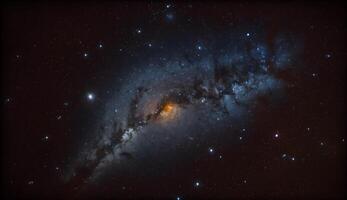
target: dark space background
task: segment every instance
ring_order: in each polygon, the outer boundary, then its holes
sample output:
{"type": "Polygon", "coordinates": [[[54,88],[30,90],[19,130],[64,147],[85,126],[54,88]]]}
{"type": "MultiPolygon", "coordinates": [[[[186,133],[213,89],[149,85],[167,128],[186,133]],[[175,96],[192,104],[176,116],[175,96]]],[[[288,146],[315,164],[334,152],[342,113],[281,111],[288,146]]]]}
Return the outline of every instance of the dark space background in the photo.
{"type": "Polygon", "coordinates": [[[287,89],[286,102],[274,107],[266,103],[258,107],[247,131],[250,136],[236,147],[222,147],[223,158],[206,156],[192,161],[191,167],[182,169],[176,167],[167,181],[137,177],[124,177],[119,180],[106,183],[96,190],[104,191],[105,198],[110,190],[121,198],[139,198],[143,197],[176,199],[205,198],[322,198],[332,199],[345,197],[346,175],[345,89],[346,56],[346,6],[335,3],[270,3],[186,2],[123,2],[116,3],[107,2],[49,3],[7,3],[1,7],[2,93],[3,118],[2,143],[2,196],[10,198],[34,197],[39,198],[72,198],[74,193],[72,186],[62,182],[62,171],[81,136],[81,130],[93,121],[93,113],[104,100],[102,96],[109,79],[121,70],[123,54],[135,56],[137,52],[132,48],[156,40],[149,33],[151,29],[162,29],[168,32],[174,29],[180,29],[182,25],[206,22],[221,29],[232,24],[249,24],[260,19],[268,33],[285,30],[300,34],[303,51],[300,59],[304,67],[281,74],[282,78],[293,82],[293,86],[287,89]],[[98,91],[99,100],[92,105],[84,99],[89,90],[98,91]],[[195,188],[193,182],[198,179],[203,183],[199,189],[195,188]],[[139,26],[143,32],[141,38],[136,37],[136,31],[139,26]],[[274,137],[275,132],[280,137],[274,137]]]}

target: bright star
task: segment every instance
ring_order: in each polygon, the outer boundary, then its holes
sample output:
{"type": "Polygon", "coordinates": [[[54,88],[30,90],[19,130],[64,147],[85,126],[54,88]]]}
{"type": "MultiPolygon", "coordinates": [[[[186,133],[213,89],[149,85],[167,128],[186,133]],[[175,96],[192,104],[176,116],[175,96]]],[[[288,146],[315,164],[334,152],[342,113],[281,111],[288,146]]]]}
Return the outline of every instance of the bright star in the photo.
{"type": "Polygon", "coordinates": [[[95,98],[94,94],[90,93],[87,94],[87,99],[91,101],[95,98]]]}
{"type": "Polygon", "coordinates": [[[213,153],[214,151],[214,149],[212,148],[210,148],[208,149],[210,153],[213,153]]]}

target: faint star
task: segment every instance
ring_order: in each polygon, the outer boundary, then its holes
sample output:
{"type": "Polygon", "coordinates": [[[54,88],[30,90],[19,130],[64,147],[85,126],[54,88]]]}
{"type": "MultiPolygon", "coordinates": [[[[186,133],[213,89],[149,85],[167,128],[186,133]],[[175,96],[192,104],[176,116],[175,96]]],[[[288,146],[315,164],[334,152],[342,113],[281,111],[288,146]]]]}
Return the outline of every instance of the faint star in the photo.
{"type": "Polygon", "coordinates": [[[278,138],[279,136],[279,134],[277,132],[275,135],[275,138],[278,138]]]}
{"type": "Polygon", "coordinates": [[[167,3],[166,8],[170,8],[171,6],[172,5],[168,4],[167,3]]]}
{"type": "Polygon", "coordinates": [[[88,56],[88,53],[84,53],[83,56],[86,57],[88,56]]]}
{"type": "Polygon", "coordinates": [[[34,184],[34,181],[32,180],[27,183],[30,185],[34,184]]]}
{"type": "Polygon", "coordinates": [[[250,35],[250,33],[246,33],[246,36],[249,37],[250,35]]]}
{"type": "Polygon", "coordinates": [[[295,157],[292,157],[291,160],[294,161],[295,159],[295,157]]]}
{"type": "Polygon", "coordinates": [[[46,137],[45,135],[44,140],[48,141],[49,137],[47,135],[46,137]]]}
{"type": "Polygon", "coordinates": [[[197,47],[198,50],[202,50],[202,48],[199,44],[197,47]]]}
{"type": "Polygon", "coordinates": [[[165,15],[166,19],[169,19],[167,20],[171,21],[175,18],[174,17],[173,13],[168,13],[165,15]]]}
{"type": "Polygon", "coordinates": [[[324,55],[326,56],[325,57],[329,59],[329,57],[330,59],[332,55],[328,53],[324,55]]]}
{"type": "Polygon", "coordinates": [[[181,200],[181,198],[180,197],[176,197],[176,200],[181,200]]]}
{"type": "Polygon", "coordinates": [[[319,145],[324,146],[324,143],[322,142],[319,143],[321,144],[319,145]]]}
{"type": "Polygon", "coordinates": [[[149,42],[148,47],[152,47],[152,44],[150,43],[149,42]]]}
{"type": "Polygon", "coordinates": [[[282,158],[285,158],[287,155],[286,154],[282,154],[282,158]]]}
{"type": "Polygon", "coordinates": [[[101,44],[98,45],[99,48],[103,48],[103,45],[101,44]]]}
{"type": "Polygon", "coordinates": [[[141,35],[142,31],[141,29],[137,29],[136,31],[139,35],[140,33],[141,35]]]}

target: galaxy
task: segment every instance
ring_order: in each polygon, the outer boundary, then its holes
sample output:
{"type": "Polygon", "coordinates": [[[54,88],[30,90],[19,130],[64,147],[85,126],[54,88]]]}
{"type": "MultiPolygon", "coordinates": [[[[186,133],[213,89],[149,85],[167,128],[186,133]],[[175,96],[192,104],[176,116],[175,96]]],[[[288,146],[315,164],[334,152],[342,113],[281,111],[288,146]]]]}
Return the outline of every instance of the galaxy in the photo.
{"type": "Polygon", "coordinates": [[[112,199],[262,199],[266,198],[287,199],[340,199],[345,197],[345,131],[344,110],[346,47],[345,7],[335,3],[296,3],[236,2],[113,2],[18,4],[10,3],[2,8],[3,106],[3,193],[5,198],[112,199]]]}

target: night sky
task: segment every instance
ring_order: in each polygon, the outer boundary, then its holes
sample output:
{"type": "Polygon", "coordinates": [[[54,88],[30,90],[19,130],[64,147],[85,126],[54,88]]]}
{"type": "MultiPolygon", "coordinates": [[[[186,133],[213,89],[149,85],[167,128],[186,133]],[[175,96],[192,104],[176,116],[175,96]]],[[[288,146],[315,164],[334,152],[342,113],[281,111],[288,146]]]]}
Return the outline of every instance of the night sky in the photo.
{"type": "Polygon", "coordinates": [[[345,83],[347,50],[346,41],[346,6],[335,3],[275,3],[179,2],[123,2],[117,3],[106,2],[100,3],[93,2],[36,4],[10,3],[3,5],[1,10],[2,94],[2,195],[9,198],[62,198],[67,199],[94,198],[137,199],[141,198],[174,199],[231,199],[246,198],[309,199],[337,199],[345,197],[346,175],[345,83]]]}

